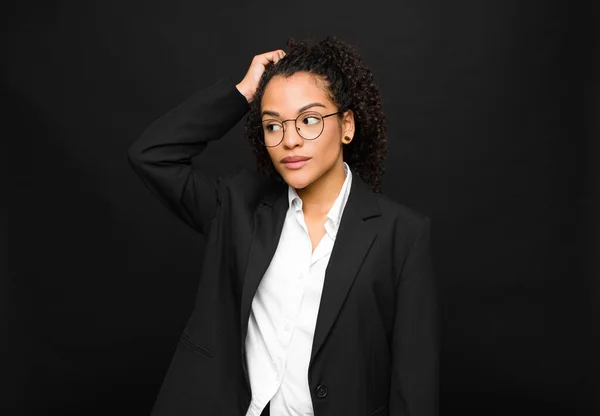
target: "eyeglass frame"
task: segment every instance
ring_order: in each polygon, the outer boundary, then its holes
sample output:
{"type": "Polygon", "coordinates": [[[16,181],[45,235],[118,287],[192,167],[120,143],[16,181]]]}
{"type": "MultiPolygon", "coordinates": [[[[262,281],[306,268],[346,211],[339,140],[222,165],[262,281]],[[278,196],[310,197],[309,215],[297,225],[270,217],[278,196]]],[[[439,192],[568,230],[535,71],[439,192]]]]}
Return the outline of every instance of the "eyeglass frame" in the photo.
{"type": "MultiPolygon", "coordinates": [[[[264,143],[264,140],[259,139],[262,145],[266,147],[277,147],[282,143],[285,136],[286,128],[285,123],[289,121],[293,121],[296,128],[296,121],[303,115],[309,113],[315,113],[319,114],[322,119],[324,119],[333,115],[344,113],[344,111],[340,110],[336,112],[325,115],[323,115],[318,112],[314,110],[309,110],[299,114],[296,118],[288,119],[280,121],[276,119],[268,119],[262,120],[261,125],[257,127],[260,131],[259,135],[263,134],[264,137],[264,122],[273,120],[281,124],[283,129],[283,133],[280,141],[275,145],[269,146],[264,143]]],[[[321,132],[315,138],[311,139],[305,139],[299,132],[298,135],[304,140],[315,140],[321,136],[324,130],[324,121],[323,126],[321,132]]]]}

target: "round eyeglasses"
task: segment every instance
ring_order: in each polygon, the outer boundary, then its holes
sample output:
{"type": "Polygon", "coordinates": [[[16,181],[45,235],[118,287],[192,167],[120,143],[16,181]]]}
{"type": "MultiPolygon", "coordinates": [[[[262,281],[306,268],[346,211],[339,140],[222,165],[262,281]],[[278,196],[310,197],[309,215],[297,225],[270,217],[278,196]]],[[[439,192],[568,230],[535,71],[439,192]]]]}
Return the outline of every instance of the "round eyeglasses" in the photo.
{"type": "Polygon", "coordinates": [[[290,121],[294,121],[296,130],[301,137],[306,140],[314,140],[320,136],[324,129],[324,118],[334,115],[342,113],[342,111],[338,111],[330,114],[324,115],[314,111],[308,111],[300,114],[297,118],[280,121],[275,119],[269,119],[263,120],[260,127],[259,138],[260,142],[267,147],[277,147],[283,140],[285,132],[285,122],[290,121]]]}

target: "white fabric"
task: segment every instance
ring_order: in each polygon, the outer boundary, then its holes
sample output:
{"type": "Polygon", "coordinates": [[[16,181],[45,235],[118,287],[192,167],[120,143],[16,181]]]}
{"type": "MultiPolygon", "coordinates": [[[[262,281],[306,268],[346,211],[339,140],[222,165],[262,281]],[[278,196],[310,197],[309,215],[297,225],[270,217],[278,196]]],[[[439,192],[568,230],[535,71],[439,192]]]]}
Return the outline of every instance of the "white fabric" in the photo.
{"type": "Polygon", "coordinates": [[[260,283],[252,303],[247,335],[245,342],[249,375],[253,399],[245,416],[259,416],[270,400],[270,416],[313,416],[312,402],[308,384],[308,367],[325,274],[342,215],[351,187],[352,174],[348,165],[344,162],[346,178],[338,196],[327,215],[325,226],[326,233],[312,253],[312,246],[302,209],[302,201],[292,186],[288,187],[289,206],[279,243],[273,258],[260,283]]]}

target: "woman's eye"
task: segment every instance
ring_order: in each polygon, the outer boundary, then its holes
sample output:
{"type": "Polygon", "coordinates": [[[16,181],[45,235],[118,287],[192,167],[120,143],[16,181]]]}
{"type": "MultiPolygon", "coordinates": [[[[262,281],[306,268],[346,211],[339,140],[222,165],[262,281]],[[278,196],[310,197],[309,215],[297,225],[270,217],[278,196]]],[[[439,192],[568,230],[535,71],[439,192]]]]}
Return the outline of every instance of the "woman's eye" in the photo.
{"type": "Polygon", "coordinates": [[[279,130],[280,127],[282,127],[278,124],[274,123],[272,124],[267,124],[265,128],[267,132],[271,132],[279,130]]]}
{"type": "Polygon", "coordinates": [[[319,123],[320,119],[319,117],[312,115],[311,115],[303,118],[303,122],[304,124],[313,125],[319,123]]]}

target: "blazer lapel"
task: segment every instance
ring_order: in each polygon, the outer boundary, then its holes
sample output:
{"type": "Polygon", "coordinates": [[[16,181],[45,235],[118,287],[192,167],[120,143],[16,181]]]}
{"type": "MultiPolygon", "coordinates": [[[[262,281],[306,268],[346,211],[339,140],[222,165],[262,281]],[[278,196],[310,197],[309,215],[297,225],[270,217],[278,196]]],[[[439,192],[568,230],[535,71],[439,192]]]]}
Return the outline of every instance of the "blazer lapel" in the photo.
{"type": "Polygon", "coordinates": [[[353,174],[351,190],[343,212],[339,228],[325,274],[324,282],[313,341],[309,369],[311,368],[314,359],[328,335],[334,323],[351,287],[363,261],[376,237],[376,231],[364,220],[381,214],[374,194],[369,186],[352,170],[353,174]]]}
{"type": "Polygon", "coordinates": [[[252,302],[260,282],[270,263],[276,251],[282,231],[289,204],[287,196],[287,185],[282,186],[278,183],[274,190],[266,195],[261,201],[255,211],[253,231],[243,283],[240,314],[241,314],[241,341],[242,361],[246,379],[249,384],[245,355],[245,341],[252,302]]]}

